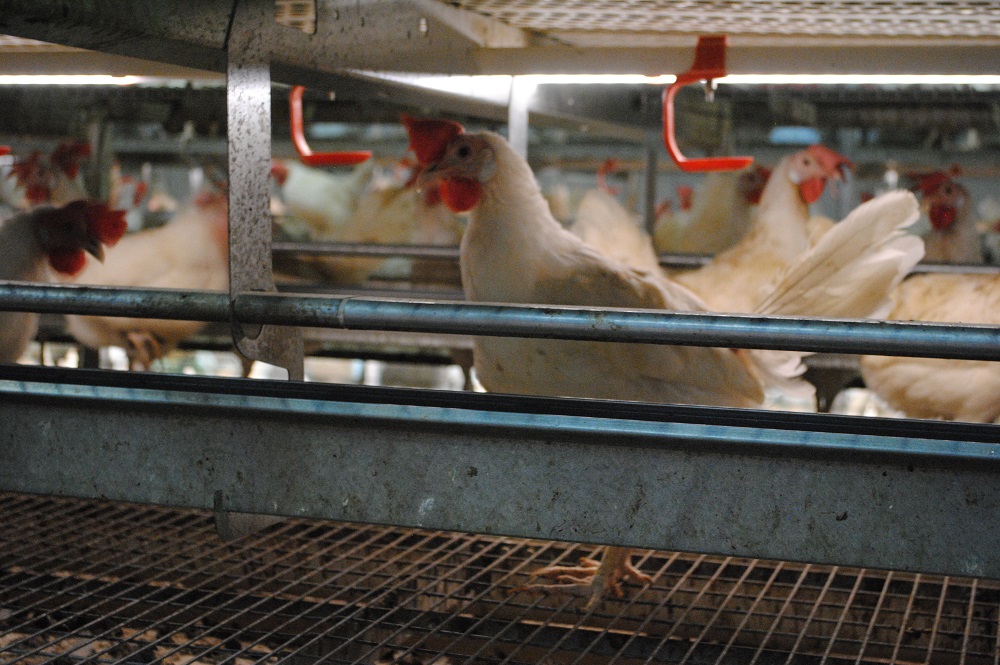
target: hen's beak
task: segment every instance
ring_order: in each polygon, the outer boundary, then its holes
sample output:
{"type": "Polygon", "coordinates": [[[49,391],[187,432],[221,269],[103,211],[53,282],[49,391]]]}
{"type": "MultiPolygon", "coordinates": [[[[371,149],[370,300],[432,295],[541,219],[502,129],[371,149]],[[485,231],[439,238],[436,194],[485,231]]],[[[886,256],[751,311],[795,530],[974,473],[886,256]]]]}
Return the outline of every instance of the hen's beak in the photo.
{"type": "Polygon", "coordinates": [[[101,263],[104,263],[105,254],[103,244],[97,238],[88,238],[84,244],[83,249],[90,254],[101,263]]]}
{"type": "Polygon", "coordinates": [[[846,180],[846,173],[853,170],[853,164],[847,157],[836,152],[822,145],[813,145],[807,149],[812,156],[819,162],[830,178],[843,181],[846,180]]]}
{"type": "Polygon", "coordinates": [[[416,187],[420,189],[432,184],[440,181],[446,176],[444,171],[441,167],[440,162],[434,162],[418,166],[419,172],[415,180],[416,187]]]}

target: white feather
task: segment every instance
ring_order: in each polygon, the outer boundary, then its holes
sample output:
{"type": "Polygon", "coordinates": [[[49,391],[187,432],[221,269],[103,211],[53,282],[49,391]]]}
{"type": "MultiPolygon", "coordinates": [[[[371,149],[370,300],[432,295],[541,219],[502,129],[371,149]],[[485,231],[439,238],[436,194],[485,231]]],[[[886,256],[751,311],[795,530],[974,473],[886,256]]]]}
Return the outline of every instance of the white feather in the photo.
{"type": "Polygon", "coordinates": [[[770,294],[755,308],[758,314],[839,318],[859,318],[883,316],[888,312],[890,294],[923,256],[923,241],[905,231],[919,218],[918,204],[913,194],[902,189],[882,195],[858,207],[829,231],[780,276],[770,294]]]}

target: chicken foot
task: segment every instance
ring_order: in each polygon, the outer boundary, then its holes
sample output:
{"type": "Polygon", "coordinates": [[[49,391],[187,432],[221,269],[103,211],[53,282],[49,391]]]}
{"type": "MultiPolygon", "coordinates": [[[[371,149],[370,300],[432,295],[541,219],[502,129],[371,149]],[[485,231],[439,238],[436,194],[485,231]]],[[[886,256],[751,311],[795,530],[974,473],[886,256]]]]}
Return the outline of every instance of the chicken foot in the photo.
{"type": "Polygon", "coordinates": [[[163,342],[156,334],[140,331],[132,331],[125,334],[125,350],[130,362],[130,371],[148,371],[154,362],[163,356],[163,342]]]}
{"type": "Polygon", "coordinates": [[[632,566],[630,549],[618,547],[607,547],[601,561],[582,556],[579,566],[549,566],[532,572],[529,577],[552,579],[554,583],[530,583],[513,589],[513,593],[525,591],[554,592],[589,597],[586,608],[590,608],[609,593],[616,598],[621,598],[625,595],[620,583],[627,580],[638,583],[651,583],[653,578],[632,566]]]}

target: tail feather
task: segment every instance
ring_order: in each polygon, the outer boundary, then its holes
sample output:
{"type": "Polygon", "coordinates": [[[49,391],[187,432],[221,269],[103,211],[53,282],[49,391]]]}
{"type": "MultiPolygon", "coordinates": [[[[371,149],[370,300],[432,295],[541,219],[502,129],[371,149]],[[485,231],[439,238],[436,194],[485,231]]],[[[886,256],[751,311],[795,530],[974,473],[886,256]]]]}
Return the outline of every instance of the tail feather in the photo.
{"type": "Polygon", "coordinates": [[[923,256],[924,248],[922,239],[905,231],[920,217],[916,197],[910,191],[898,190],[880,196],[857,207],[850,215],[827,232],[814,246],[779,277],[772,292],[756,308],[757,314],[838,318],[860,318],[884,316],[888,312],[890,294],[923,256]]]}

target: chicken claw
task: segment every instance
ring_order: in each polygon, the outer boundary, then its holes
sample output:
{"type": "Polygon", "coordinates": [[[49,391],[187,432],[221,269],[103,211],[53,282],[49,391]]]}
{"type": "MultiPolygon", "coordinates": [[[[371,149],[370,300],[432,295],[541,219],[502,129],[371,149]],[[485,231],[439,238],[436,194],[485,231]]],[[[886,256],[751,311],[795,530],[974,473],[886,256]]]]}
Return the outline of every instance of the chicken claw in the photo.
{"type": "Polygon", "coordinates": [[[163,353],[162,346],[156,335],[140,331],[126,332],[126,352],[129,358],[131,370],[147,371],[151,367],[152,363],[162,357],[163,353]]]}
{"type": "Polygon", "coordinates": [[[552,584],[530,583],[513,589],[511,593],[527,592],[564,593],[589,598],[585,608],[589,609],[598,601],[610,593],[614,598],[621,598],[625,595],[620,583],[624,581],[649,584],[653,578],[639,570],[630,562],[630,551],[626,548],[608,547],[601,562],[588,557],[581,557],[579,566],[551,566],[539,569],[530,573],[532,579],[542,577],[556,581],[552,584]]]}

